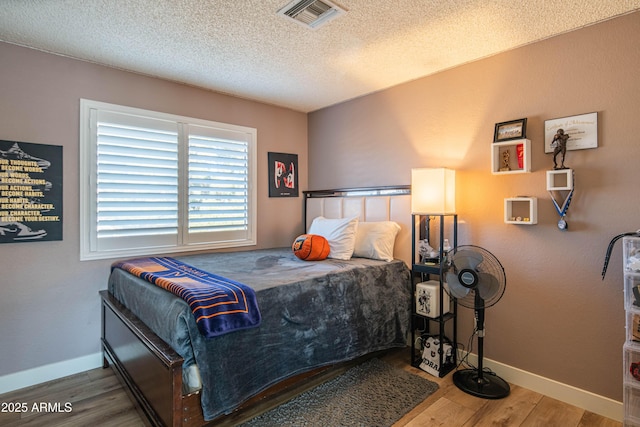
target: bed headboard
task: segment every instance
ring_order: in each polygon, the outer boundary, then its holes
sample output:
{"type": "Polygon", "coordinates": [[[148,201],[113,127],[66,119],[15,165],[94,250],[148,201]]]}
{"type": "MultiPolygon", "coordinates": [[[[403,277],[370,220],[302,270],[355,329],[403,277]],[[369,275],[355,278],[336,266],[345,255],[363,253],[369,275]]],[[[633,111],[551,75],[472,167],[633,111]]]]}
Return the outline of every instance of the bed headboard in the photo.
{"type": "Polygon", "coordinates": [[[304,214],[306,232],[315,217],[322,216],[333,219],[358,216],[360,221],[394,221],[400,225],[401,229],[396,238],[394,249],[394,257],[402,260],[411,267],[411,246],[412,226],[410,186],[379,187],[308,191],[303,192],[305,199],[305,209],[304,214]]]}

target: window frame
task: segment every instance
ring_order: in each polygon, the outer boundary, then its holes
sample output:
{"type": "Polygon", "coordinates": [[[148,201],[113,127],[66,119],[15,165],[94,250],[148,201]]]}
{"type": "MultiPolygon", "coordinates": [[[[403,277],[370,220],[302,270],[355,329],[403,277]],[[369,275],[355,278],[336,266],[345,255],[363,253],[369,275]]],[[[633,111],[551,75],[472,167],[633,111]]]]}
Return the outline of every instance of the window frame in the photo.
{"type": "Polygon", "coordinates": [[[80,261],[170,253],[176,253],[247,246],[256,246],[257,239],[257,130],[254,128],[135,108],[85,99],[80,99],[80,142],[79,147],[80,165],[80,261]],[[175,122],[178,133],[178,215],[177,244],[153,243],[153,236],[149,236],[147,243],[144,236],[138,239],[142,244],[131,248],[99,249],[97,243],[97,134],[95,126],[98,111],[135,116],[147,119],[175,122]],[[248,159],[247,202],[247,230],[241,238],[215,240],[201,239],[194,237],[189,242],[188,233],[188,180],[189,126],[196,128],[205,128],[218,130],[222,133],[241,134],[246,138],[248,159]]]}

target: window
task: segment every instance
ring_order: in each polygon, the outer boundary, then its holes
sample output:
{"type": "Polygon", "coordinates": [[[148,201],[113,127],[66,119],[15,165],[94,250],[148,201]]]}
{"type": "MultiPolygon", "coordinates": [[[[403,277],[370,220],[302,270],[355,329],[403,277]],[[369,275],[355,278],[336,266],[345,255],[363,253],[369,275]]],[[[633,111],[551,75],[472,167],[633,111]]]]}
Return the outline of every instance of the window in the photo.
{"type": "Polygon", "coordinates": [[[81,214],[81,259],[85,260],[252,245],[256,244],[256,159],[256,129],[219,123],[85,100],[81,100],[80,158],[81,186],[80,192],[81,214]]]}

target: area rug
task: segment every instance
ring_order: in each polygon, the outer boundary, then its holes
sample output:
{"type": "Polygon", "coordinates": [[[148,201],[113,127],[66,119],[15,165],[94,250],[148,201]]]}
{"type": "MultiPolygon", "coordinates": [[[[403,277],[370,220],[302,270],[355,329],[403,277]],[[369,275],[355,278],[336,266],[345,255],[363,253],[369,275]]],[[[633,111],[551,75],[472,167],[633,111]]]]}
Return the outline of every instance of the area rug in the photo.
{"type": "Polygon", "coordinates": [[[392,425],[427,397],[438,389],[438,384],[390,365],[382,360],[375,358],[354,367],[337,377],[310,390],[283,404],[243,424],[242,427],[266,427],[275,426],[316,427],[361,426],[372,427],[376,426],[387,427],[392,425]]]}

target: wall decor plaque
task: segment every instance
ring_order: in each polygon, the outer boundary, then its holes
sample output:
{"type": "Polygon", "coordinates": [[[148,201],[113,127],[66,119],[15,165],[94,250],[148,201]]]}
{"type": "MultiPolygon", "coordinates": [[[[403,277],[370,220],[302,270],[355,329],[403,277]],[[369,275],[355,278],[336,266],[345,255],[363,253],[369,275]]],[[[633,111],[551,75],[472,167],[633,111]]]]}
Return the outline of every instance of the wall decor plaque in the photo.
{"type": "Polygon", "coordinates": [[[552,145],[555,136],[561,128],[563,133],[568,136],[566,143],[566,151],[575,150],[597,148],[598,144],[598,116],[597,112],[548,120],[545,121],[545,153],[554,153],[554,147],[552,145]]]}
{"type": "Polygon", "coordinates": [[[268,157],[269,183],[269,197],[298,197],[299,193],[298,188],[298,154],[293,154],[269,152],[268,157]]]}
{"type": "Polygon", "coordinates": [[[62,240],[62,170],[62,146],[0,140],[0,243],[8,243],[62,240]]]}

